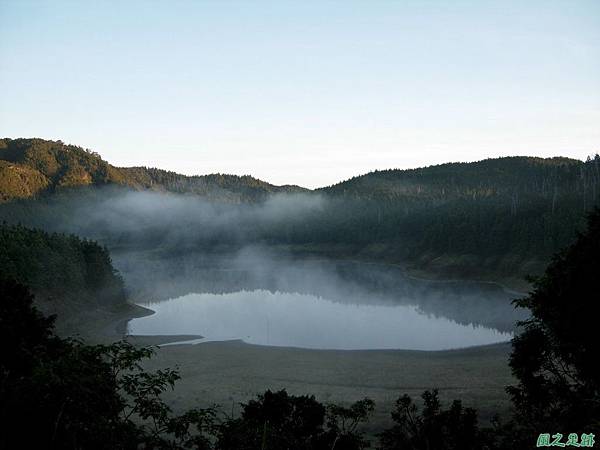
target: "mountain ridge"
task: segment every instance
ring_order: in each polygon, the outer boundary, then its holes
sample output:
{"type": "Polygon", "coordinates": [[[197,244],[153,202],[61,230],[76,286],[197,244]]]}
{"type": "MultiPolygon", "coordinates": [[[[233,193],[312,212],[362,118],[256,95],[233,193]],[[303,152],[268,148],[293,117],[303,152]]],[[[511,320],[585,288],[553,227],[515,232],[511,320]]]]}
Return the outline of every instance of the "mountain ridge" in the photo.
{"type": "Polygon", "coordinates": [[[553,185],[573,182],[573,179],[585,165],[584,161],[563,157],[554,157],[546,158],[526,156],[508,156],[506,157],[491,158],[465,163],[461,162],[447,163],[411,169],[393,169],[377,170],[345,180],[316,190],[339,195],[363,195],[367,193],[371,195],[385,195],[390,197],[432,194],[440,198],[451,195],[453,191],[461,191],[465,195],[475,194],[486,196],[513,191],[518,187],[520,191],[546,193],[553,185]]]}
{"type": "Polygon", "coordinates": [[[582,160],[563,157],[546,158],[525,156],[489,158],[473,162],[451,162],[416,168],[375,170],[320,188],[308,189],[295,185],[275,185],[248,175],[209,174],[189,176],[158,168],[141,166],[117,167],[104,160],[98,153],[78,146],[37,138],[2,138],[0,142],[0,202],[29,198],[64,188],[97,185],[115,184],[135,189],[197,195],[211,199],[231,202],[256,201],[276,193],[306,193],[310,192],[359,197],[410,198],[421,197],[447,199],[456,195],[467,196],[486,196],[519,192],[547,195],[566,184],[572,185],[585,164],[582,160]]]}
{"type": "Polygon", "coordinates": [[[247,175],[242,176],[222,174],[215,174],[188,176],[157,168],[139,167],[116,167],[101,158],[98,153],[73,145],[65,144],[61,141],[52,141],[35,138],[2,138],[0,142],[0,202],[34,197],[41,194],[71,187],[114,184],[123,185],[136,190],[148,190],[201,195],[209,198],[234,202],[245,201],[254,201],[273,193],[294,193],[307,191],[302,187],[290,185],[277,186],[247,175]]]}
{"type": "Polygon", "coordinates": [[[248,245],[267,246],[300,255],[388,262],[437,276],[495,280],[540,273],[552,254],[570,242],[585,223],[585,215],[600,204],[600,155],[583,162],[567,158],[503,157],[468,163],[449,163],[417,169],[375,171],[317,190],[278,188],[251,177],[216,175],[188,177],[159,169],[137,168],[115,168],[92,152],[58,142],[20,139],[0,141],[0,206],[0,220],[53,231],[73,233],[96,240],[112,248],[160,248],[167,254],[178,254],[185,248],[195,253],[223,249],[234,251],[248,245]],[[140,195],[136,191],[174,193],[173,197],[140,195]],[[269,196],[281,192],[306,194],[274,198],[269,196]]]}

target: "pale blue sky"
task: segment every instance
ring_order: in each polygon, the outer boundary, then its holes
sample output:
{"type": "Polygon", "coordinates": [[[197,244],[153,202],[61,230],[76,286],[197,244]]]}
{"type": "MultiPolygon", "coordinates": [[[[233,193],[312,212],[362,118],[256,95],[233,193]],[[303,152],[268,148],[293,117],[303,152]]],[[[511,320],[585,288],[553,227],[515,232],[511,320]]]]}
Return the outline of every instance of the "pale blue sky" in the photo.
{"type": "Polygon", "coordinates": [[[277,184],[294,183],[309,187],[322,186],[378,168],[407,168],[451,161],[468,161],[504,155],[570,156],[582,159],[600,149],[600,0],[570,0],[308,1],[48,1],[0,0],[0,136],[58,139],[96,150],[113,164],[155,166],[189,174],[220,172],[253,175],[277,184]]]}

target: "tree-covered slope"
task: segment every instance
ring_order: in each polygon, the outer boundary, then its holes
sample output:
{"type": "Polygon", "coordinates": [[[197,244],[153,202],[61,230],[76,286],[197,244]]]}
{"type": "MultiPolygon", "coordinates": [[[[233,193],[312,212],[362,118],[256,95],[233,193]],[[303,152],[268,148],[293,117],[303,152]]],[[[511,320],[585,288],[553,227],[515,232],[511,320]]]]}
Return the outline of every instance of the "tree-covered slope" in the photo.
{"type": "Polygon", "coordinates": [[[344,181],[321,190],[330,194],[369,198],[410,199],[445,201],[462,198],[467,199],[477,199],[502,196],[510,199],[518,207],[520,197],[535,196],[554,199],[565,195],[576,194],[580,195],[582,201],[595,201],[600,183],[600,159],[590,160],[587,164],[578,160],[560,157],[546,158],[516,156],[491,159],[470,163],[450,163],[415,169],[404,170],[394,169],[373,172],[344,181]]]}
{"type": "Polygon", "coordinates": [[[60,141],[52,141],[40,139],[0,139],[0,203],[21,198],[29,198],[45,193],[54,192],[63,188],[93,185],[100,186],[111,184],[124,185],[137,190],[150,190],[201,195],[210,199],[234,202],[253,201],[263,198],[270,193],[283,192],[299,192],[304,189],[294,186],[275,186],[249,176],[241,176],[217,174],[202,176],[187,176],[163,170],[143,167],[123,168],[116,167],[103,160],[97,153],[72,145],[67,145],[60,141]]]}
{"type": "Polygon", "coordinates": [[[250,177],[219,175],[189,177],[157,169],[137,168],[115,168],[90,152],[60,143],[40,140],[1,140],[5,147],[0,150],[0,167],[8,173],[0,178],[2,199],[13,198],[0,205],[0,220],[56,231],[70,232],[100,241],[111,248],[120,247],[168,250],[169,254],[203,251],[209,247],[235,249],[250,245],[276,246],[300,254],[392,262],[439,275],[495,279],[541,273],[552,254],[569,243],[584,226],[586,212],[600,203],[600,156],[583,161],[564,158],[505,157],[470,163],[452,163],[417,169],[376,171],[326,188],[300,192],[296,187],[276,187],[250,177]]]}
{"type": "Polygon", "coordinates": [[[600,202],[600,156],[584,161],[561,158],[514,157],[491,159],[473,163],[455,163],[410,170],[390,170],[374,172],[322,189],[322,193],[344,207],[331,208],[326,221],[330,225],[321,228],[330,241],[353,246],[357,251],[378,257],[404,260],[417,267],[433,271],[460,273],[539,273],[553,253],[570,242],[583,227],[585,213],[600,202]]]}
{"type": "Polygon", "coordinates": [[[91,302],[97,305],[108,306],[125,302],[125,296],[122,279],[113,267],[108,251],[93,241],[81,239],[73,235],[50,233],[17,225],[0,224],[0,275],[4,278],[9,278],[27,285],[39,296],[50,301],[64,299],[79,302],[91,302]]]}
{"type": "Polygon", "coordinates": [[[50,233],[17,225],[0,224],[0,278],[12,280],[29,286],[36,295],[41,309],[47,313],[58,313],[60,324],[73,318],[73,314],[98,310],[111,310],[126,305],[126,295],[123,280],[114,268],[107,249],[90,240],[81,239],[73,235],[50,233]]]}

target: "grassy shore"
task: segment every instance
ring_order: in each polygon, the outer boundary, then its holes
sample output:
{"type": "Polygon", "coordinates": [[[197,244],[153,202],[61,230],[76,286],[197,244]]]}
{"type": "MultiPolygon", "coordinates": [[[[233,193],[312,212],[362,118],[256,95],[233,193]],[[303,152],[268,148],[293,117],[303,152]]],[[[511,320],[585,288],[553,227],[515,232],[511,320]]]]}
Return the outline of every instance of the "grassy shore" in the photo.
{"type": "MultiPolygon", "coordinates": [[[[239,341],[202,343],[195,345],[183,344],[158,347],[154,358],[144,363],[146,368],[152,370],[169,367],[179,369],[182,378],[177,382],[174,391],[167,393],[165,398],[174,410],[179,412],[194,407],[205,407],[218,403],[226,413],[239,413],[240,404],[269,389],[273,390],[284,389],[296,395],[307,394],[315,395],[319,401],[348,404],[364,397],[372,398],[378,405],[367,429],[373,435],[391,424],[389,414],[397,397],[406,393],[417,399],[424,390],[438,388],[443,402],[461,399],[465,405],[479,409],[482,422],[487,422],[496,414],[507,415],[509,403],[504,387],[514,382],[507,363],[510,347],[508,343],[441,351],[385,350],[362,350],[358,351],[320,350],[252,345],[239,341]]],[[[151,314],[150,310],[133,305],[115,314],[81,323],[87,332],[82,334],[88,341],[105,343],[122,338],[128,318],[151,314]]],[[[177,335],[173,336],[127,336],[135,345],[152,346],[197,338],[200,336],[177,335]]]]}
{"type": "MultiPolygon", "coordinates": [[[[211,342],[194,345],[175,345],[158,348],[156,357],[145,364],[148,369],[178,367],[182,378],[166,398],[175,410],[180,411],[196,406],[208,406],[215,403],[221,405],[226,413],[239,412],[239,404],[268,389],[285,389],[294,394],[314,394],[319,401],[347,404],[367,396],[376,401],[377,408],[369,426],[369,432],[376,432],[390,424],[389,414],[396,399],[405,393],[418,398],[424,389],[439,388],[441,399],[446,402],[461,398],[465,405],[479,408],[483,422],[488,421],[495,413],[506,414],[508,407],[508,399],[504,387],[514,382],[507,364],[510,347],[508,343],[446,351],[373,350],[363,351],[312,350],[251,345],[239,341],[211,342]]],[[[155,344],[171,340],[158,337],[133,337],[133,341],[139,344],[155,344]]]]}

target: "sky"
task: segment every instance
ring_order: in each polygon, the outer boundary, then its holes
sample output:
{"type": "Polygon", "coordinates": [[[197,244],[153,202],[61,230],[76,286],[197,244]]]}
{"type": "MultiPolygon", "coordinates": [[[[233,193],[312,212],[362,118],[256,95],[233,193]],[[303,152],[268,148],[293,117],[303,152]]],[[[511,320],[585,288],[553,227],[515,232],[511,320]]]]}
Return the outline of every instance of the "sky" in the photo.
{"type": "Polygon", "coordinates": [[[375,169],[406,168],[508,155],[567,156],[581,159],[600,151],[600,0],[501,0],[227,1],[50,1],[0,0],[0,137],[39,137],[72,143],[98,152],[108,161],[119,166],[145,165],[190,174],[224,173],[249,174],[275,184],[296,184],[308,187],[325,186],[375,169]]]}

